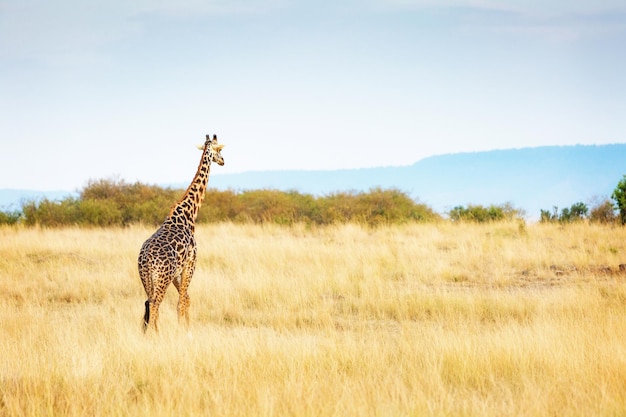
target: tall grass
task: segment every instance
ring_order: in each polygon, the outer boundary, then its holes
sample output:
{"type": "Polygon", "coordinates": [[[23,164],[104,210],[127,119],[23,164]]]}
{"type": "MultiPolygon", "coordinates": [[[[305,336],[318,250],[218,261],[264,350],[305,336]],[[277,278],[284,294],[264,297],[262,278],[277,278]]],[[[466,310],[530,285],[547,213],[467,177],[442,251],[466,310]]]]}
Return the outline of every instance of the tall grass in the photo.
{"type": "Polygon", "coordinates": [[[351,225],[319,227],[215,224],[198,227],[198,266],[191,285],[191,327],[178,326],[176,315],[177,291],[171,286],[160,311],[160,334],[140,331],[145,297],[136,269],[136,258],[140,245],[152,232],[152,228],[86,229],[0,228],[0,416],[72,416],[97,415],[142,416],[201,415],[230,416],[323,416],[328,415],[381,416],[624,415],[626,408],[626,279],[617,266],[626,262],[626,229],[582,224],[566,226],[505,223],[482,225],[441,223],[373,228],[351,225]]]}

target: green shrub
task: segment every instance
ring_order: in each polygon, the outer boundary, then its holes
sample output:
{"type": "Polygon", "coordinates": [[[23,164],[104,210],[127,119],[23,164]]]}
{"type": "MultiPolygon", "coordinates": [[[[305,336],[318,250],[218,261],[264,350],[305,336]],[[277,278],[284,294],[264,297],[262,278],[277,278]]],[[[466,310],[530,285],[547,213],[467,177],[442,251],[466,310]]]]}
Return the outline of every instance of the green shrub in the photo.
{"type": "Polygon", "coordinates": [[[587,218],[589,211],[587,205],[581,202],[573,203],[570,207],[563,208],[559,215],[558,207],[553,207],[553,211],[551,212],[547,210],[540,210],[540,222],[546,223],[547,222],[554,222],[569,223],[581,221],[587,218]]]}
{"type": "Polygon", "coordinates": [[[522,210],[514,208],[509,202],[499,205],[491,205],[487,207],[480,205],[473,205],[471,204],[466,207],[462,206],[456,206],[447,213],[452,221],[468,221],[481,223],[506,220],[521,219],[524,214],[522,210]]]}
{"type": "Polygon", "coordinates": [[[293,191],[289,192],[285,192],[274,190],[254,190],[241,193],[238,197],[238,205],[241,209],[236,215],[234,220],[240,222],[250,222],[259,223],[268,222],[285,225],[292,224],[303,221],[309,220],[309,214],[313,200],[313,196],[303,196],[293,191]]]}
{"type": "Polygon", "coordinates": [[[44,199],[40,201],[31,200],[24,203],[22,209],[26,225],[34,225],[38,224],[52,227],[56,227],[66,225],[79,224],[79,200],[73,197],[69,197],[60,201],[53,201],[48,199],[44,199]]]}
{"type": "Polygon", "coordinates": [[[12,225],[18,223],[22,217],[22,212],[17,210],[13,210],[15,211],[0,211],[0,225],[12,225]]]}
{"type": "Polygon", "coordinates": [[[586,218],[588,212],[588,208],[583,202],[578,202],[571,205],[570,208],[566,208],[562,209],[559,221],[563,223],[569,223],[573,222],[580,221],[586,218]]]}
{"type": "Polygon", "coordinates": [[[605,224],[610,224],[615,223],[617,218],[615,214],[615,209],[613,203],[607,199],[601,203],[591,208],[589,219],[592,222],[600,223],[605,224]]]}
{"type": "MultiPolygon", "coordinates": [[[[367,192],[341,192],[319,197],[294,191],[263,190],[250,190],[242,192],[207,190],[203,204],[197,219],[198,223],[230,221],[241,223],[263,223],[267,222],[285,225],[297,223],[316,224],[331,224],[339,222],[358,222],[374,226],[380,224],[403,223],[411,221],[432,221],[440,218],[429,206],[417,203],[404,193],[395,189],[386,190],[375,188],[367,192]]],[[[136,223],[157,225],[163,222],[172,206],[183,197],[185,190],[166,188],[138,183],[131,184],[117,179],[89,180],[77,198],[69,197],[60,201],[43,200],[26,202],[22,207],[22,214],[26,225],[38,224],[52,227],[67,225],[120,226],[136,223]]]]}

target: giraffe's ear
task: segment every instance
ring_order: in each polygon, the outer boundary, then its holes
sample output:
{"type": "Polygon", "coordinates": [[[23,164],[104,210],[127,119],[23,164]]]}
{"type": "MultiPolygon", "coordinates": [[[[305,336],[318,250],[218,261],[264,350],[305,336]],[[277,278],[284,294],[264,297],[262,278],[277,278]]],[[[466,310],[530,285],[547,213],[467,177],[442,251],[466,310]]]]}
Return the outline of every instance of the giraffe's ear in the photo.
{"type": "Polygon", "coordinates": [[[213,149],[219,152],[220,151],[224,148],[225,145],[223,144],[220,144],[213,146],[213,149]]]}
{"type": "Polygon", "coordinates": [[[196,144],[195,146],[200,150],[204,150],[204,145],[196,144]]]}

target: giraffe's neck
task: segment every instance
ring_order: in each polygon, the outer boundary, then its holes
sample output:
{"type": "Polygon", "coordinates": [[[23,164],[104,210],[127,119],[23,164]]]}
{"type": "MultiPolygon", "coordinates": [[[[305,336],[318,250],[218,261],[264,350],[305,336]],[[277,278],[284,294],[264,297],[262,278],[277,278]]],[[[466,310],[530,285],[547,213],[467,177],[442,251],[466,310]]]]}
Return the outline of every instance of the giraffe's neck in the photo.
{"type": "Polygon", "coordinates": [[[204,199],[210,173],[211,157],[211,153],[207,145],[204,151],[194,178],[188,187],[184,195],[178,203],[173,206],[167,219],[176,224],[187,224],[193,228],[200,208],[204,199]]]}

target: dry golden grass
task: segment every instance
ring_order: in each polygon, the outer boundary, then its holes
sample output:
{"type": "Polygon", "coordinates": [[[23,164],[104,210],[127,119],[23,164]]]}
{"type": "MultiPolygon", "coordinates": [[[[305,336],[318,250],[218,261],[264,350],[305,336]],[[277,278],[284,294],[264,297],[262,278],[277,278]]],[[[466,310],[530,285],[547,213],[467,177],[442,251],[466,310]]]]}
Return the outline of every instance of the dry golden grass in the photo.
{"type": "Polygon", "coordinates": [[[617,416],[626,414],[626,274],[618,270],[619,263],[626,263],[626,229],[579,224],[572,226],[500,224],[486,226],[442,223],[369,229],[354,224],[322,228],[220,225],[198,228],[199,261],[191,287],[191,327],[178,326],[176,315],[177,292],[172,286],[161,309],[159,334],[140,331],[145,298],[136,268],[138,249],[153,230],[141,227],[121,229],[54,229],[0,228],[0,416],[167,416],[176,415],[259,416],[285,415],[304,416],[513,416],[617,416]]]}

